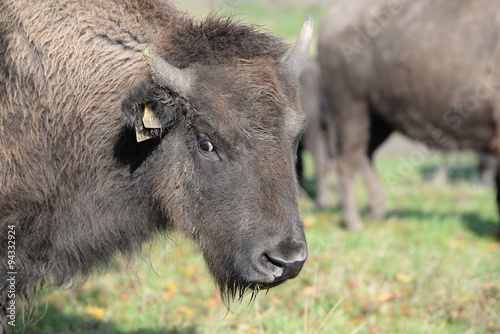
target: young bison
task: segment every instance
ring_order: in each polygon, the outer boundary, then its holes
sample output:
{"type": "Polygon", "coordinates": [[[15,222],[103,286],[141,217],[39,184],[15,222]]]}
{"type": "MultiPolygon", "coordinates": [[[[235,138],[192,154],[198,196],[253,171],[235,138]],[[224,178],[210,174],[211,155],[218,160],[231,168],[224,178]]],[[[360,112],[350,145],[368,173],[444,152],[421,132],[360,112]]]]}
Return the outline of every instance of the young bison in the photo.
{"type": "Polygon", "coordinates": [[[297,185],[295,172],[296,146],[306,120],[300,109],[297,79],[309,47],[313,24],[309,16],[291,53],[283,60],[287,48],[281,40],[250,26],[212,17],[197,23],[167,3],[153,0],[56,0],[37,2],[26,0],[1,0],[0,5],[0,230],[0,322],[4,332],[9,330],[16,303],[27,298],[40,285],[61,286],[76,277],[83,279],[118,253],[130,254],[157,233],[177,228],[196,241],[223,295],[228,298],[240,296],[246,289],[268,289],[296,276],[306,260],[307,250],[297,199],[297,185]]]}

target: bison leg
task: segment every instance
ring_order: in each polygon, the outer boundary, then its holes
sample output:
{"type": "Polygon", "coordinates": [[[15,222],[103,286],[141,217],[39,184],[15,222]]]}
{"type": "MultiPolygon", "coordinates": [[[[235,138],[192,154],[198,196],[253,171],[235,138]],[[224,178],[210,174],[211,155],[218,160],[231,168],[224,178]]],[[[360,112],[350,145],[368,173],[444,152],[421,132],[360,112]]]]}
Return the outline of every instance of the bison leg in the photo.
{"type": "Polygon", "coordinates": [[[355,170],[352,165],[357,165],[350,159],[339,158],[337,161],[337,175],[339,184],[339,188],[341,200],[341,205],[343,216],[342,225],[349,230],[357,230],[362,228],[362,223],[356,203],[354,182],[355,170]]]}
{"type": "Polygon", "coordinates": [[[373,155],[376,150],[390,135],[394,131],[393,127],[388,124],[380,117],[376,113],[371,107],[370,110],[370,135],[367,155],[367,159],[363,161],[362,173],[364,178],[365,183],[369,193],[369,213],[372,218],[377,219],[385,216],[386,210],[386,196],[373,165],[373,155]]]}
{"type": "MultiPolygon", "coordinates": [[[[315,197],[315,201],[319,208],[326,208],[328,205],[328,199],[329,195],[327,182],[326,178],[330,160],[330,153],[328,149],[328,139],[325,128],[322,123],[319,117],[312,117],[304,134],[299,147],[299,152],[305,149],[311,153],[313,159],[316,190],[315,197]]],[[[299,155],[299,159],[297,171],[300,179],[302,179],[302,162],[299,155]]]]}
{"type": "Polygon", "coordinates": [[[382,187],[377,174],[371,162],[368,158],[363,160],[362,172],[363,178],[369,194],[369,202],[368,207],[370,216],[372,219],[376,219],[384,217],[386,212],[386,198],[385,193],[382,187]]]}
{"type": "Polygon", "coordinates": [[[369,141],[369,126],[370,122],[367,108],[365,102],[354,101],[347,99],[343,101],[339,101],[333,113],[332,121],[335,127],[336,132],[334,138],[336,138],[334,155],[341,199],[341,205],[343,213],[343,225],[346,229],[353,230],[360,229],[362,225],[358,208],[357,209],[355,194],[354,177],[357,172],[363,170],[367,163],[368,158],[367,153],[369,141]]]}
{"type": "Polygon", "coordinates": [[[340,187],[344,219],[343,224],[348,229],[358,229],[362,227],[359,211],[356,206],[354,188],[354,176],[357,171],[361,171],[366,186],[369,194],[369,213],[372,218],[379,218],[384,216],[386,211],[386,198],[381,184],[372,163],[372,157],[374,152],[389,136],[393,132],[393,128],[379,117],[365,103],[345,100],[341,105],[343,111],[335,113],[336,130],[340,133],[337,137],[337,170],[340,187]]]}
{"type": "Polygon", "coordinates": [[[376,172],[369,159],[365,154],[360,154],[349,159],[339,159],[337,162],[337,170],[340,188],[343,214],[344,213],[343,226],[350,230],[356,230],[362,228],[362,223],[356,203],[355,194],[354,177],[357,170],[360,169],[369,194],[369,213],[372,218],[379,218],[384,216],[386,211],[386,197],[376,172]]]}
{"type": "Polygon", "coordinates": [[[316,202],[319,208],[326,208],[328,205],[328,198],[329,196],[327,180],[327,173],[329,165],[329,156],[328,151],[326,145],[326,140],[323,135],[321,139],[320,137],[313,145],[312,152],[314,159],[314,163],[316,179],[316,202]]]}

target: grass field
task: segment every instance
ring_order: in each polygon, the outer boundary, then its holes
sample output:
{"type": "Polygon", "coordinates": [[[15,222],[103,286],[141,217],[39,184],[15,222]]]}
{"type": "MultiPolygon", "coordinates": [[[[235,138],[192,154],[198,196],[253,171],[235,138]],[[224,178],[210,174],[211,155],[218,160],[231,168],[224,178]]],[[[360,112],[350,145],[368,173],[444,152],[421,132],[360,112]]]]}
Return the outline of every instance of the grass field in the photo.
{"type": "MultiPolygon", "coordinates": [[[[339,227],[340,216],[334,178],[331,182],[332,189],[331,209],[318,211],[311,200],[303,193],[301,200],[309,248],[309,258],[299,277],[258,296],[255,301],[236,302],[228,309],[221,301],[201,257],[191,242],[176,233],[145,247],[144,253],[133,262],[119,261],[107,273],[92,279],[80,288],[44,292],[35,311],[30,318],[27,333],[143,333],[148,334],[171,333],[479,333],[497,333],[500,328],[500,246],[494,236],[498,226],[493,190],[480,187],[474,182],[474,174],[453,184],[436,184],[425,180],[422,171],[434,167],[438,159],[431,157],[412,167],[410,176],[399,173],[405,160],[401,157],[386,157],[377,159],[377,166],[389,195],[389,217],[379,221],[366,221],[366,230],[350,234],[339,227]]],[[[311,181],[311,159],[306,155],[306,177],[311,181]]],[[[359,182],[360,204],[365,201],[361,182],[359,182]]]]}
{"type": "MultiPolygon", "coordinates": [[[[366,229],[351,234],[341,229],[335,180],[331,178],[331,208],[320,212],[304,192],[301,201],[309,248],[309,258],[299,277],[258,296],[254,302],[247,299],[232,304],[229,309],[221,302],[201,256],[190,241],[175,233],[144,246],[144,252],[131,262],[119,258],[106,273],[98,274],[86,283],[75,289],[44,290],[40,295],[38,307],[27,317],[24,330],[20,322],[17,327],[20,333],[107,333],[159,334],[164,333],[457,333],[500,333],[500,244],[494,239],[498,224],[493,188],[479,187],[475,180],[474,158],[467,156],[463,160],[467,170],[472,171],[451,184],[426,181],[427,172],[441,162],[439,156],[429,155],[415,163],[402,156],[377,157],[376,164],[388,196],[389,212],[387,219],[376,221],[365,220],[366,229]]],[[[245,21],[259,23],[292,39],[299,30],[306,11],[314,12],[317,24],[325,8],[320,5],[286,5],[284,1],[267,6],[261,1],[228,0],[219,7],[219,11],[240,13],[245,21]]],[[[200,16],[210,10],[210,6],[200,0],[181,5],[200,16]]],[[[310,184],[313,178],[310,156],[306,155],[306,179],[310,184]]],[[[362,184],[357,182],[360,205],[367,201],[362,184]]]]}

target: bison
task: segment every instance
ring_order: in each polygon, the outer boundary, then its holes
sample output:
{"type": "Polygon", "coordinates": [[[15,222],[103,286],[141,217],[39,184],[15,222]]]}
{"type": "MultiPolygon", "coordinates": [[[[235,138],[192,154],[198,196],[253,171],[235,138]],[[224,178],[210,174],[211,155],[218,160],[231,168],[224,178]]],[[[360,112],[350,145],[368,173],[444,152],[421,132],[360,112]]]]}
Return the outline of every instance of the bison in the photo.
{"type": "Polygon", "coordinates": [[[118,254],[128,255],[138,250],[144,241],[172,229],[178,229],[196,242],[223,296],[231,300],[250,290],[268,289],[298,275],[307,257],[307,247],[297,199],[298,191],[295,168],[296,147],[306,122],[300,104],[298,77],[308,52],[312,31],[312,20],[309,15],[292,50],[279,38],[255,27],[212,15],[198,23],[166,2],[151,0],[55,0],[36,2],[25,0],[1,0],[0,5],[0,229],[0,319],[3,331],[8,331],[17,304],[33,298],[33,290],[42,285],[58,286],[86,278],[118,254]]]}
{"type": "MultiPolygon", "coordinates": [[[[335,125],[330,110],[328,99],[327,95],[329,92],[325,90],[322,78],[321,69],[317,58],[310,58],[305,64],[299,79],[301,86],[301,97],[302,107],[308,120],[308,125],[303,135],[299,145],[300,151],[304,149],[310,152],[313,158],[316,182],[315,202],[319,208],[326,208],[328,205],[328,200],[329,194],[327,180],[327,175],[330,169],[335,166],[334,162],[332,158],[335,154],[335,149],[334,144],[336,140],[335,125]]],[[[371,165],[367,165],[362,171],[362,175],[367,186],[373,181],[374,174],[371,165]]],[[[376,140],[380,143],[386,139],[386,132],[378,133],[376,126],[370,134],[370,140],[376,140]]],[[[374,218],[380,217],[382,213],[378,206],[375,206],[371,213],[374,218]]],[[[371,147],[367,152],[371,161],[375,150],[376,149],[371,147]]],[[[298,165],[299,176],[302,176],[303,167],[298,165]]],[[[302,163],[300,156],[298,161],[302,163]]]]}
{"type": "MultiPolygon", "coordinates": [[[[326,176],[330,165],[330,150],[328,145],[327,126],[328,109],[325,103],[325,94],[322,92],[320,68],[316,58],[309,58],[305,64],[299,78],[301,86],[301,99],[302,107],[308,120],[308,124],[301,140],[299,153],[300,155],[303,149],[309,151],[313,157],[316,182],[315,200],[318,207],[323,208],[328,207],[328,195],[329,195],[326,176]]],[[[299,156],[300,165],[298,166],[299,178],[303,182],[302,175],[303,170],[301,157],[299,156]]]]}
{"type": "Polygon", "coordinates": [[[357,1],[342,1],[328,12],[320,26],[318,41],[318,56],[331,111],[332,128],[335,134],[335,153],[345,227],[352,229],[360,228],[362,224],[355,202],[353,180],[356,171],[364,170],[369,180],[368,185],[371,211],[378,216],[384,212],[384,198],[381,186],[371,164],[371,154],[393,130],[398,130],[410,137],[442,150],[472,150],[500,155],[500,94],[498,90],[498,77],[500,53],[500,29],[498,12],[500,0],[461,1],[447,0],[361,0],[357,1]]]}

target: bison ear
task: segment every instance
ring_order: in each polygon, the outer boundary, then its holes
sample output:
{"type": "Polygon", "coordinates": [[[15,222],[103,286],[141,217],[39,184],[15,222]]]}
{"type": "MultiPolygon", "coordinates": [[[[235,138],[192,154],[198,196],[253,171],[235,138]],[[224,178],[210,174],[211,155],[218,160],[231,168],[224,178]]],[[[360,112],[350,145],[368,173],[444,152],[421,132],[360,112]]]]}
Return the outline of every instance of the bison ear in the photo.
{"type": "Polygon", "coordinates": [[[159,138],[163,132],[167,130],[177,118],[174,104],[163,103],[168,99],[165,98],[166,92],[153,83],[144,83],[130,90],[122,102],[122,109],[128,126],[135,130],[137,143],[153,138],[159,138]]]}

